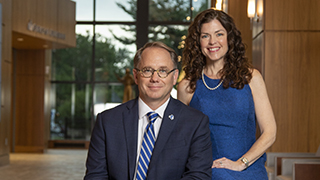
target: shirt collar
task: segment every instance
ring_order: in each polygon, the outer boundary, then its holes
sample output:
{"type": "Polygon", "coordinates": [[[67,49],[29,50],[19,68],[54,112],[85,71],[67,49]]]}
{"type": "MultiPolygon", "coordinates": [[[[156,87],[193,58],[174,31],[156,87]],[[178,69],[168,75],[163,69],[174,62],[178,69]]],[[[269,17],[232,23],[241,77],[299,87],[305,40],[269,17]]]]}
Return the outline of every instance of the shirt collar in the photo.
{"type": "MultiPolygon", "coordinates": [[[[153,111],[147,104],[144,103],[140,97],[139,98],[138,104],[139,110],[139,119],[140,119],[148,113],[148,112],[153,111]]],[[[154,111],[155,112],[159,114],[160,118],[163,118],[164,112],[168,104],[171,97],[169,99],[158,108],[155,110],[154,111]]]]}

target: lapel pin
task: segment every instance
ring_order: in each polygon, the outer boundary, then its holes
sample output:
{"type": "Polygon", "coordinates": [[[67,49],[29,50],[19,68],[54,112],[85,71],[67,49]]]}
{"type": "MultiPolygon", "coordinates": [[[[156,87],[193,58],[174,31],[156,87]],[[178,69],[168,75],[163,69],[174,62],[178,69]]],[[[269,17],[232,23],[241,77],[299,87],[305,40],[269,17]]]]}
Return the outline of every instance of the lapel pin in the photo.
{"type": "Polygon", "coordinates": [[[172,114],[167,117],[171,118],[169,119],[172,120],[174,119],[174,115],[172,114]]]}

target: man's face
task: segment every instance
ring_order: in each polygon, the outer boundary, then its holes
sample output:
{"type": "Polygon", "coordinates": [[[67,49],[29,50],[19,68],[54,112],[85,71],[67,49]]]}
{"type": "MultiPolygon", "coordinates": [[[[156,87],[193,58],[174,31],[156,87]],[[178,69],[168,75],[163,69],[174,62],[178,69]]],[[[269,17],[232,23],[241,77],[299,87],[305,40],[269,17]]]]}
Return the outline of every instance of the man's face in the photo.
{"type": "MultiPolygon", "coordinates": [[[[139,97],[150,107],[155,109],[162,105],[170,96],[171,91],[173,87],[176,83],[178,76],[179,72],[177,69],[164,78],[160,78],[155,71],[152,76],[148,78],[144,77],[138,70],[133,70],[134,78],[135,78],[135,82],[138,86],[139,92],[139,97]]],[[[166,69],[168,72],[175,68],[170,56],[169,52],[162,48],[156,47],[149,47],[144,50],[141,55],[141,59],[138,65],[138,69],[142,70],[146,68],[150,68],[155,70],[162,69],[166,69]]]]}

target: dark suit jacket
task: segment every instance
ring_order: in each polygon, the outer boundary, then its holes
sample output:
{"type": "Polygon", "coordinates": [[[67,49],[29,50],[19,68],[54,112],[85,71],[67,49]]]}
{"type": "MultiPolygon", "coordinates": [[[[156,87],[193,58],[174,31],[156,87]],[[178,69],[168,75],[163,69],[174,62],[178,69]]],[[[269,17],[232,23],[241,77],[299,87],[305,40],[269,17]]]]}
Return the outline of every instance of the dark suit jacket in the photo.
{"type": "MultiPolygon", "coordinates": [[[[150,180],[167,180],[192,179],[211,180],[211,175],[212,155],[208,117],[199,111],[190,107],[185,105],[176,99],[171,98],[165,111],[161,127],[159,131],[149,166],[147,177],[150,180]],[[170,114],[174,115],[173,121],[169,117],[170,114]]],[[[87,170],[84,180],[94,179],[97,180],[103,179],[133,180],[136,168],[137,148],[138,110],[138,99],[135,99],[111,109],[98,114],[95,126],[92,133],[90,145],[86,164],[87,170]]]]}

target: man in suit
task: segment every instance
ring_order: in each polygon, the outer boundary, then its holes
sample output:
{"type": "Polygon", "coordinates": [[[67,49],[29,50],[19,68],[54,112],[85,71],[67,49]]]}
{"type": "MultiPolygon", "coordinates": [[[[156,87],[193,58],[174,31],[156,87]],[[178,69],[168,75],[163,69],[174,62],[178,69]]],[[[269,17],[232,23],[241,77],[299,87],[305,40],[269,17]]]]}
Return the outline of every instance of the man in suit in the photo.
{"type": "Polygon", "coordinates": [[[157,180],[169,180],[188,179],[211,180],[211,173],[212,157],[209,124],[208,117],[199,111],[187,106],[170,96],[171,91],[177,80],[179,73],[177,66],[178,62],[176,53],[164,44],[159,42],[148,43],[136,52],[134,60],[134,78],[139,90],[139,97],[135,99],[122,104],[114,108],[98,114],[95,126],[93,130],[86,164],[87,170],[84,180],[96,179],[107,179],[130,180],[142,179],[157,180]],[[147,116],[148,112],[157,113],[158,116],[149,121],[147,116]],[[156,142],[146,150],[144,143],[151,141],[151,137],[156,142]],[[151,136],[146,135],[149,128],[153,130],[151,136]],[[145,159],[146,154],[150,154],[150,158],[145,159]]]}

